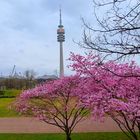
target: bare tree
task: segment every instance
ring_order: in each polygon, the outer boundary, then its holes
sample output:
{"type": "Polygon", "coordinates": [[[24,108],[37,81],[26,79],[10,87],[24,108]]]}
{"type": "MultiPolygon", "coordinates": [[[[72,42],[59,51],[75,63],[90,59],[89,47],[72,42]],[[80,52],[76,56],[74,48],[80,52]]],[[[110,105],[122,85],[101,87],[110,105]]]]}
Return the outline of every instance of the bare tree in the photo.
{"type": "Polygon", "coordinates": [[[101,0],[93,0],[94,8],[94,15],[99,26],[92,26],[89,24],[83,19],[83,22],[85,26],[83,41],[83,42],[78,44],[85,48],[94,50],[98,52],[104,58],[113,58],[113,60],[119,60],[123,58],[123,60],[126,58],[130,58],[130,56],[140,55],[140,1],[138,0],[107,0],[109,1],[101,0]],[[87,33],[87,31],[90,31],[90,34],[87,33]]]}
{"type": "Polygon", "coordinates": [[[35,78],[36,72],[33,70],[26,70],[24,73],[25,77],[27,78],[25,79],[32,80],[35,78]]]}
{"type": "Polygon", "coordinates": [[[26,70],[24,73],[24,75],[26,79],[26,88],[30,88],[35,86],[35,80],[36,72],[33,70],[26,70]]]}

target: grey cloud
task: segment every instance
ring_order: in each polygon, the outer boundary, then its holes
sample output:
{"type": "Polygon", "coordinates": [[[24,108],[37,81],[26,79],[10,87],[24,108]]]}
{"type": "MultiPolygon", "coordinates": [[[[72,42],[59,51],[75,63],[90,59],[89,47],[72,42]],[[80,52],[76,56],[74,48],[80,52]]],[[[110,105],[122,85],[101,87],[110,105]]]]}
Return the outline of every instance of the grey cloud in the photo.
{"type": "MultiPolygon", "coordinates": [[[[67,59],[69,56],[69,52],[72,51],[79,52],[79,48],[75,48],[76,45],[72,42],[72,39],[80,40],[81,36],[81,23],[80,19],[81,13],[86,15],[90,11],[85,11],[86,7],[85,3],[86,4],[85,0],[75,0],[69,1],[59,0],[61,1],[55,0],[1,0],[0,3],[0,45],[0,65],[2,65],[0,72],[3,71],[8,72],[15,63],[19,70],[24,70],[28,68],[30,69],[34,69],[42,73],[49,72],[53,71],[55,69],[59,70],[59,45],[57,42],[57,36],[56,31],[58,23],[59,17],[58,8],[60,3],[62,5],[63,15],[63,22],[65,27],[66,33],[66,41],[64,44],[64,53],[65,51],[64,59],[67,59]]],[[[69,64],[65,60],[65,65],[69,64]]]]}

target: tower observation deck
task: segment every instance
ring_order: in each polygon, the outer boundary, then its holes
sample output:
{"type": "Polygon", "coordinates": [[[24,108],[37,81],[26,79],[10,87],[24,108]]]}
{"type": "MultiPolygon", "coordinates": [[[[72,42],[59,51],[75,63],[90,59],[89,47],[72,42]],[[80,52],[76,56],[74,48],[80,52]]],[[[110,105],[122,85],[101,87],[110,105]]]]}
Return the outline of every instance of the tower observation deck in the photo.
{"type": "Polygon", "coordinates": [[[57,40],[60,44],[60,77],[63,77],[64,75],[64,68],[63,55],[63,43],[65,40],[65,33],[64,26],[62,24],[61,10],[62,9],[59,10],[60,14],[60,19],[57,31],[57,40]]]}

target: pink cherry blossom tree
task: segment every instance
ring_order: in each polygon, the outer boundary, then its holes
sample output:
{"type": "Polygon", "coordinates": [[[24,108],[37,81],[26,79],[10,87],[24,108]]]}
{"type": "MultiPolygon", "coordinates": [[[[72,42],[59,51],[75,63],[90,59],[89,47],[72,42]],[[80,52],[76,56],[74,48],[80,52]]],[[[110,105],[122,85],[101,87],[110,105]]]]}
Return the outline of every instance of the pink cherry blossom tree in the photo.
{"type": "Polygon", "coordinates": [[[24,91],[18,98],[16,102],[16,110],[20,112],[27,115],[31,115],[35,117],[37,117],[41,120],[47,123],[58,127],[65,132],[66,136],[66,140],[71,140],[71,134],[75,126],[82,120],[87,116],[88,112],[86,108],[83,106],[79,104],[81,104],[78,96],[77,95],[76,90],[75,90],[78,85],[80,81],[79,77],[77,76],[73,76],[69,77],[63,77],[63,78],[40,85],[32,89],[24,91]]]}
{"type": "Polygon", "coordinates": [[[107,115],[111,117],[117,124],[124,133],[132,140],[139,140],[140,138],[140,78],[137,76],[140,72],[140,67],[138,66],[133,62],[129,64],[118,64],[112,61],[107,62],[105,63],[101,63],[100,59],[98,56],[94,55],[90,52],[87,56],[83,56],[72,54],[71,53],[70,61],[71,59],[72,63],[70,66],[77,74],[83,77],[81,81],[77,90],[77,92],[82,100],[84,105],[92,110],[94,119],[103,119],[107,115]],[[106,68],[110,70],[110,71],[106,70],[106,68]]]}

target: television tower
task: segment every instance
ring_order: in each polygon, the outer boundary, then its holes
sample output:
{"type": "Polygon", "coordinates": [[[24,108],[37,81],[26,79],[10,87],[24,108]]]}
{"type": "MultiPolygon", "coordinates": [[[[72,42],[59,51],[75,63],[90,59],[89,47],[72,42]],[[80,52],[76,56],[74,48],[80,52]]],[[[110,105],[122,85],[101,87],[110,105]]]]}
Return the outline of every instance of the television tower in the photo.
{"type": "Polygon", "coordinates": [[[64,27],[62,24],[61,10],[61,7],[59,11],[60,13],[59,12],[60,16],[60,19],[57,31],[57,40],[60,44],[60,77],[63,77],[64,75],[64,69],[63,56],[63,43],[65,40],[65,31],[63,27],[64,27]]]}

